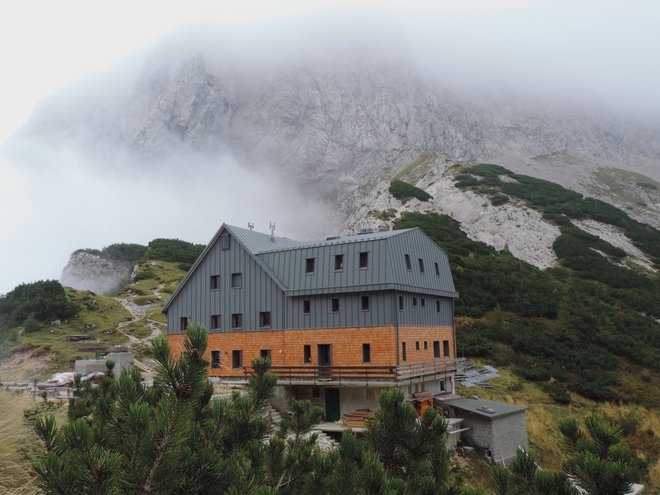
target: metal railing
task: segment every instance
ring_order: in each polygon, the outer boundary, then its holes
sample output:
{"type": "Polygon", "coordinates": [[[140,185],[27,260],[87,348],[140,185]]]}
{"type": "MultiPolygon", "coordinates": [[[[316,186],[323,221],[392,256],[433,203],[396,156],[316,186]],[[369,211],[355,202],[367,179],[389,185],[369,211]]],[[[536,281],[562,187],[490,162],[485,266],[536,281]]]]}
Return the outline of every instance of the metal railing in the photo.
{"type": "MultiPolygon", "coordinates": [[[[301,381],[310,382],[357,382],[398,382],[432,376],[441,375],[456,371],[457,365],[463,358],[453,360],[438,360],[427,362],[394,366],[343,366],[321,365],[285,366],[271,366],[270,371],[277,375],[281,383],[286,382],[292,383],[301,381]]],[[[252,367],[243,367],[246,378],[253,373],[252,367]]]]}

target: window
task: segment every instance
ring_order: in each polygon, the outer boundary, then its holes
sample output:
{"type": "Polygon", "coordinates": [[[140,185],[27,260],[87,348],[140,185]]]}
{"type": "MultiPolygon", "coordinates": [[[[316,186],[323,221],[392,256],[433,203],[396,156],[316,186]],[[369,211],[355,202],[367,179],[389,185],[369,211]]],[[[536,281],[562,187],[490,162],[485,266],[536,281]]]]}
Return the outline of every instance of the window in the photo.
{"type": "Polygon", "coordinates": [[[367,252],[360,252],[359,255],[359,268],[362,269],[366,269],[368,266],[368,257],[369,253],[367,252]]]}
{"type": "Polygon", "coordinates": [[[333,298],[331,304],[331,308],[332,312],[339,312],[339,299],[337,298],[333,298]]]}
{"type": "Polygon", "coordinates": [[[425,307],[425,298],[421,298],[421,307],[425,307]]]}
{"type": "Polygon", "coordinates": [[[304,363],[307,364],[311,363],[312,362],[311,353],[311,346],[309,345],[304,345],[304,363]]]}
{"type": "Polygon", "coordinates": [[[241,312],[236,314],[232,314],[232,328],[234,329],[238,329],[242,328],[242,316],[241,312]]]}
{"type": "Polygon", "coordinates": [[[221,352],[216,350],[217,351],[211,351],[211,368],[214,369],[220,369],[221,365],[221,352]]]}
{"type": "Polygon", "coordinates": [[[315,269],[315,258],[307,258],[306,261],[305,270],[307,274],[309,274],[314,273],[315,269]]]}
{"type": "Polygon", "coordinates": [[[440,345],[439,341],[435,341],[433,342],[434,358],[439,358],[441,357],[440,352],[440,345]]]}
{"type": "Polygon", "coordinates": [[[404,308],[404,301],[403,296],[399,296],[399,309],[401,312],[404,308]]]}
{"type": "Polygon", "coordinates": [[[404,256],[406,268],[408,270],[412,270],[411,259],[409,254],[405,254],[404,256]]]}
{"type": "Polygon", "coordinates": [[[420,342],[418,341],[416,341],[416,345],[415,346],[417,351],[421,350],[420,349],[420,342]]]}
{"type": "Polygon", "coordinates": [[[269,349],[263,349],[261,350],[260,351],[260,357],[263,358],[271,359],[271,350],[269,349]]]}
{"type": "Polygon", "coordinates": [[[233,350],[232,353],[232,368],[236,369],[238,368],[242,368],[242,350],[233,350]]]}
{"type": "Polygon", "coordinates": [[[221,325],[221,315],[211,315],[211,329],[214,330],[220,329],[221,325]]]}
{"type": "Polygon", "coordinates": [[[447,340],[443,340],[443,347],[444,357],[450,357],[450,350],[449,341],[447,340]]]}
{"type": "Polygon", "coordinates": [[[423,259],[419,258],[418,260],[420,273],[424,274],[425,272],[424,262],[423,259]]]}
{"type": "Polygon", "coordinates": [[[424,350],[428,350],[428,341],[424,341],[424,350]]]}
{"type": "Polygon", "coordinates": [[[306,314],[310,314],[311,312],[311,304],[310,300],[303,300],[303,313],[306,314]]]}
{"type": "Polygon", "coordinates": [[[242,274],[240,273],[232,273],[231,283],[231,287],[234,288],[241,288],[242,286],[242,274]]]}
{"type": "Polygon", "coordinates": [[[362,345],[363,363],[371,363],[370,345],[369,343],[363,343],[362,345]]]}
{"type": "Polygon", "coordinates": [[[441,304],[439,299],[437,300],[436,301],[436,312],[438,312],[438,314],[441,310],[441,304]]]}
{"type": "Polygon", "coordinates": [[[436,276],[440,276],[439,264],[436,261],[434,264],[436,276]]]}
{"type": "Polygon", "coordinates": [[[334,267],[335,271],[338,271],[343,270],[343,262],[344,264],[343,258],[343,254],[338,254],[340,255],[335,255],[334,260],[334,267]]]}
{"type": "Polygon", "coordinates": [[[369,309],[369,296],[362,296],[361,299],[361,307],[362,311],[368,311],[369,309]]]}
{"type": "Polygon", "coordinates": [[[406,361],[407,359],[407,355],[406,342],[402,342],[402,361],[406,361]]]}
{"type": "Polygon", "coordinates": [[[226,233],[225,233],[221,235],[221,248],[222,250],[226,250],[230,249],[230,234],[226,233]]]}
{"type": "Polygon", "coordinates": [[[320,398],[320,387],[313,387],[312,390],[312,397],[315,398],[320,398]]]}
{"type": "Polygon", "coordinates": [[[187,328],[189,323],[189,317],[185,316],[180,318],[180,330],[182,331],[186,331],[187,328]]]}
{"type": "Polygon", "coordinates": [[[220,289],[220,276],[218,275],[214,275],[210,276],[210,289],[212,290],[216,290],[220,289]]]}
{"type": "Polygon", "coordinates": [[[271,326],[271,313],[269,312],[260,312],[259,315],[259,323],[262,328],[271,326]]]}
{"type": "Polygon", "coordinates": [[[417,298],[415,297],[413,297],[413,307],[417,307],[417,298]]]}

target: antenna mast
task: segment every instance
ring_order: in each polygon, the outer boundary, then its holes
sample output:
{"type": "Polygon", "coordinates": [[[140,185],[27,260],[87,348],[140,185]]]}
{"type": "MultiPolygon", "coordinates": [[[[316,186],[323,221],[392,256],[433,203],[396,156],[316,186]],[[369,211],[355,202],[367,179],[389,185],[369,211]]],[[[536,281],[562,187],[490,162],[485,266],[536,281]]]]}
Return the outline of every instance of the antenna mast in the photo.
{"type": "Polygon", "coordinates": [[[249,230],[252,231],[254,228],[254,223],[248,222],[248,224],[247,225],[249,230]]]}

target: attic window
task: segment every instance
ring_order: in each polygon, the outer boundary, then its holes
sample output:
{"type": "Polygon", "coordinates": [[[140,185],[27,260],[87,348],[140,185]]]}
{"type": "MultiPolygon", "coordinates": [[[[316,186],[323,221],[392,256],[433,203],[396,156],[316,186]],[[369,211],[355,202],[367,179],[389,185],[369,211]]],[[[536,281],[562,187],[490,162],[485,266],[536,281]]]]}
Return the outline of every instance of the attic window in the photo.
{"type": "Polygon", "coordinates": [[[309,274],[314,273],[315,269],[315,258],[307,258],[305,268],[306,266],[306,273],[309,274]]]}
{"type": "Polygon", "coordinates": [[[334,269],[337,271],[343,270],[344,263],[343,260],[343,254],[338,254],[340,255],[335,255],[334,269]]]}
{"type": "Polygon", "coordinates": [[[420,273],[424,274],[425,272],[424,262],[423,259],[419,258],[418,260],[420,273]]]}
{"type": "Polygon", "coordinates": [[[412,268],[411,259],[409,254],[405,254],[404,256],[406,268],[408,270],[412,270],[412,268]]]}
{"type": "Polygon", "coordinates": [[[369,253],[367,252],[360,252],[359,255],[359,267],[360,269],[364,269],[368,268],[368,257],[369,253]]]}
{"type": "Polygon", "coordinates": [[[221,235],[221,248],[222,250],[226,250],[230,249],[230,238],[231,238],[229,233],[225,233],[221,235]]]}
{"type": "Polygon", "coordinates": [[[436,261],[434,264],[436,276],[440,276],[439,264],[436,261]]]}

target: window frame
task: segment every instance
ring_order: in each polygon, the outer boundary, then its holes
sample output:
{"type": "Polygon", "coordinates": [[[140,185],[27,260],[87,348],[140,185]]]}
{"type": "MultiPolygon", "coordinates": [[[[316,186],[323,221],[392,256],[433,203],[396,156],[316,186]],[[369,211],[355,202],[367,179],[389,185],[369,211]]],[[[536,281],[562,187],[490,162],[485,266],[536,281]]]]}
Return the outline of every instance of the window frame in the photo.
{"type": "Polygon", "coordinates": [[[310,315],[311,313],[311,300],[309,299],[304,299],[303,302],[303,314],[306,315],[310,315]]]}
{"type": "Polygon", "coordinates": [[[210,365],[211,369],[221,369],[222,356],[220,350],[212,350],[211,353],[211,361],[210,365]]]}
{"type": "Polygon", "coordinates": [[[309,344],[304,344],[303,349],[303,363],[306,364],[312,364],[312,360],[311,345],[309,344]]]}
{"type": "Polygon", "coordinates": [[[418,262],[419,268],[421,274],[425,274],[425,267],[423,258],[418,258],[418,262]]]}
{"type": "Polygon", "coordinates": [[[241,289],[242,287],[242,272],[236,272],[231,274],[231,288],[234,289],[241,289]],[[238,282],[238,285],[236,285],[236,282],[238,282]]]}
{"type": "Polygon", "coordinates": [[[399,311],[403,311],[404,309],[404,300],[403,296],[399,296],[399,311]]]}
{"type": "Polygon", "coordinates": [[[360,252],[359,253],[359,261],[358,265],[360,270],[363,270],[368,269],[369,263],[369,251],[362,251],[360,252]]]}
{"type": "Polygon", "coordinates": [[[371,363],[371,352],[370,343],[362,343],[362,360],[363,364],[367,364],[371,363]]]}
{"type": "Polygon", "coordinates": [[[181,316],[179,322],[179,329],[181,332],[185,332],[190,324],[190,317],[188,316],[181,316]]]}
{"type": "Polygon", "coordinates": [[[220,330],[221,328],[221,315],[219,314],[213,314],[212,316],[211,314],[211,319],[210,330],[220,330]]]}
{"type": "Polygon", "coordinates": [[[443,357],[451,357],[450,341],[448,340],[443,340],[443,357]]]}
{"type": "Polygon", "coordinates": [[[440,275],[440,271],[438,262],[434,262],[435,272],[436,276],[439,277],[440,275]]]}
{"type": "Polygon", "coordinates": [[[343,271],[344,267],[344,255],[342,254],[336,254],[334,257],[334,268],[335,272],[342,271],[343,271]]]}
{"type": "Polygon", "coordinates": [[[210,290],[220,290],[221,288],[221,280],[220,275],[211,275],[210,278],[210,290]]]}
{"type": "Polygon", "coordinates": [[[340,311],[340,302],[339,298],[332,298],[331,301],[331,312],[334,313],[339,313],[340,311]]]}
{"type": "Polygon", "coordinates": [[[407,362],[407,349],[406,342],[402,342],[401,345],[402,345],[401,349],[402,353],[402,358],[401,360],[405,362],[406,360],[407,362]]]}
{"type": "Polygon", "coordinates": [[[406,270],[411,271],[412,271],[412,267],[411,258],[409,254],[405,254],[404,252],[404,258],[406,270]]]}
{"type": "Polygon", "coordinates": [[[232,369],[239,369],[243,368],[243,351],[241,350],[232,350],[232,369]]]}
{"type": "Polygon", "coordinates": [[[305,263],[305,273],[306,275],[310,275],[315,273],[315,262],[316,258],[312,257],[308,258],[306,258],[305,263]]]}
{"type": "Polygon", "coordinates": [[[221,235],[221,250],[229,250],[231,246],[231,235],[227,232],[226,232],[221,235]]]}
{"type": "Polygon", "coordinates": [[[259,324],[260,328],[270,328],[272,323],[271,315],[271,311],[263,311],[259,312],[259,324]]]}
{"type": "Polygon", "coordinates": [[[434,342],[433,340],[433,346],[434,358],[441,358],[440,342],[439,340],[435,340],[434,342]]]}
{"type": "Polygon", "coordinates": [[[234,330],[243,328],[243,317],[242,319],[243,314],[241,313],[232,313],[231,318],[231,328],[234,330]]]}
{"type": "Polygon", "coordinates": [[[362,295],[361,298],[361,311],[369,311],[370,309],[370,299],[368,295],[362,295]]]}
{"type": "Polygon", "coordinates": [[[260,352],[260,357],[263,358],[267,358],[271,360],[272,363],[272,353],[271,349],[261,349],[260,352]]]}

